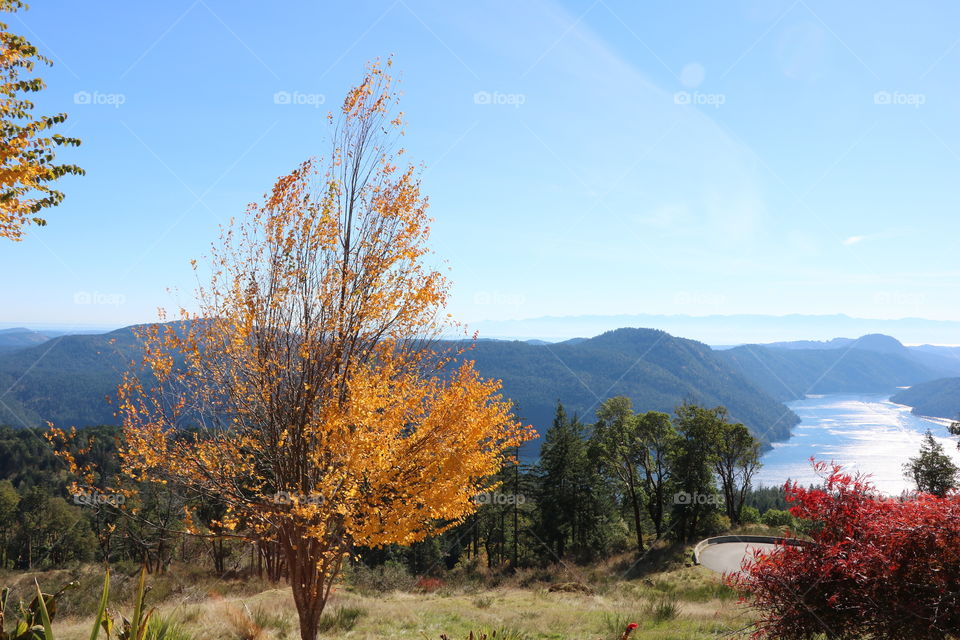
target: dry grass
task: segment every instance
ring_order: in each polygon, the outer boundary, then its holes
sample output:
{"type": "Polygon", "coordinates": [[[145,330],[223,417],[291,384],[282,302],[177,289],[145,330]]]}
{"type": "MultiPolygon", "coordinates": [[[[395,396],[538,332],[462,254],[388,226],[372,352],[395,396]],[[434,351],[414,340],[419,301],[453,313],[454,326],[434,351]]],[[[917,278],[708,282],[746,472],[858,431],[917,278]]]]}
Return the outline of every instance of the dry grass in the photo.
{"type": "MultiPolygon", "coordinates": [[[[345,588],[337,591],[328,606],[329,619],[322,637],[367,640],[389,638],[438,639],[442,633],[454,639],[465,638],[471,630],[504,629],[529,639],[586,640],[617,638],[625,623],[635,620],[640,626],[631,638],[638,640],[695,640],[729,635],[749,623],[748,616],[729,591],[720,586],[718,577],[701,567],[680,567],[634,579],[612,578],[594,585],[595,594],[550,593],[544,584],[502,586],[493,588],[447,587],[430,594],[396,591],[383,594],[364,594],[345,588]]],[[[264,588],[246,583],[192,578],[189,587],[170,576],[160,578],[155,594],[165,593],[157,613],[197,640],[296,640],[298,636],[296,617],[289,589],[264,588]]],[[[56,621],[57,640],[78,640],[89,637],[90,619],[71,612],[56,621]]]]}

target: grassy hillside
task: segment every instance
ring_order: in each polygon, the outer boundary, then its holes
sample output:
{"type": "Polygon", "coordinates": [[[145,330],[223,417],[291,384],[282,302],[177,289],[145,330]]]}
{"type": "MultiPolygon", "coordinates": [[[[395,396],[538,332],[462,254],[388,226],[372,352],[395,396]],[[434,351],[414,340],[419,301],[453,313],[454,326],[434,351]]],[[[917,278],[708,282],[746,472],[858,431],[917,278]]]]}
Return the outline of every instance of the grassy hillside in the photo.
{"type": "Polygon", "coordinates": [[[960,378],[944,378],[915,385],[893,396],[892,401],[912,407],[913,412],[920,415],[953,419],[957,419],[960,414],[960,378]]]}
{"type": "MultiPolygon", "coordinates": [[[[639,623],[632,640],[703,640],[732,634],[751,623],[751,614],[720,581],[720,576],[702,567],[689,566],[689,549],[677,549],[670,561],[628,579],[624,574],[634,561],[626,556],[592,566],[572,566],[522,570],[512,576],[476,580],[438,579],[425,590],[409,577],[394,584],[358,584],[347,574],[328,605],[321,638],[352,638],[363,640],[391,638],[467,640],[468,634],[494,630],[506,640],[617,640],[628,622],[639,623]]],[[[241,577],[218,579],[183,566],[175,566],[169,574],[149,576],[148,606],[157,606],[157,621],[169,622],[178,640],[292,640],[298,637],[296,615],[289,587],[241,577]]],[[[69,571],[0,574],[0,583],[13,587],[13,599],[29,596],[36,577],[46,590],[75,579],[81,587],[64,595],[53,629],[58,640],[88,639],[102,575],[101,567],[87,567],[69,571]]],[[[114,574],[111,608],[128,613],[135,579],[118,571],[114,574]]]]}

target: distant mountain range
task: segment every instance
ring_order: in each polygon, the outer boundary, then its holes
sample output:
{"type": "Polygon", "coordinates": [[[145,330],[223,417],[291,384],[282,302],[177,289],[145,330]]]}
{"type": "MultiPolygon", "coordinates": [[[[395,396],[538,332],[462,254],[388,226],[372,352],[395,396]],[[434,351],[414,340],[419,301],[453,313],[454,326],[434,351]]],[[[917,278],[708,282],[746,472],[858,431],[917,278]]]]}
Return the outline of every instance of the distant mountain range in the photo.
{"type": "MultiPolygon", "coordinates": [[[[618,394],[632,398],[636,409],[671,412],[685,401],[711,406],[725,405],[733,419],[745,423],[766,443],[785,439],[799,419],[784,403],[812,394],[842,392],[895,393],[898,387],[915,387],[894,399],[917,408],[920,413],[953,417],[960,409],[956,387],[960,385],[960,348],[929,346],[907,347],[891,336],[876,334],[822,341],[782,342],[718,350],[696,341],[675,337],[661,330],[621,328],[590,338],[576,338],[562,342],[478,340],[467,353],[483,376],[502,379],[504,395],[515,402],[517,415],[542,432],[551,424],[557,400],[589,422],[600,402],[618,394]]],[[[103,334],[50,337],[28,329],[0,330],[0,423],[22,426],[43,426],[48,420],[59,426],[115,423],[114,408],[106,398],[113,396],[120,376],[139,349],[131,327],[103,334]]]]}
{"type": "Polygon", "coordinates": [[[726,406],[734,420],[743,422],[765,442],[787,439],[791,428],[800,420],[787,407],[764,392],[735,369],[718,353],[702,343],[672,336],[659,330],[622,328],[588,339],[576,339],[554,344],[534,344],[518,341],[480,341],[468,354],[482,375],[503,380],[505,396],[516,402],[518,415],[541,430],[550,424],[559,399],[571,413],[576,412],[585,420],[592,421],[599,402],[619,394],[630,397],[637,410],[654,410],[672,413],[677,406],[686,401],[708,406],[726,406]]]}
{"type": "MultiPolygon", "coordinates": [[[[706,345],[650,329],[620,329],[592,338],[556,344],[481,340],[464,356],[474,360],[482,376],[503,379],[504,395],[515,402],[517,415],[542,431],[551,423],[558,400],[589,422],[600,402],[615,395],[629,395],[637,409],[671,412],[685,400],[711,406],[726,405],[733,419],[744,422],[765,441],[785,440],[798,419],[788,408],[752,383],[706,345]]],[[[115,423],[114,410],[105,398],[113,395],[121,374],[137,351],[137,342],[130,327],[105,334],[61,336],[39,344],[0,353],[0,393],[0,422],[18,426],[41,426],[48,420],[59,426],[115,423]]]]}
{"type": "Polygon", "coordinates": [[[894,402],[913,407],[913,413],[924,416],[945,418],[953,420],[960,419],[960,376],[951,378],[944,378],[916,385],[895,395],[890,399],[894,402]]]}
{"type": "Polygon", "coordinates": [[[799,399],[808,394],[863,392],[895,392],[898,387],[910,386],[948,376],[960,375],[960,350],[948,348],[906,347],[893,337],[877,334],[869,334],[857,339],[839,338],[824,342],[807,341],[785,342],[762,345],[746,345],[717,352],[754,383],[772,396],[783,401],[799,399]]]}
{"type": "Polygon", "coordinates": [[[0,329],[0,352],[9,351],[42,343],[51,338],[40,332],[25,328],[10,328],[8,329],[0,329]]]}
{"type": "Polygon", "coordinates": [[[470,329],[478,331],[483,338],[563,340],[579,336],[595,336],[618,327],[655,327],[676,335],[715,345],[731,345],[798,340],[828,340],[837,336],[857,336],[867,334],[883,334],[895,336],[907,344],[927,344],[960,345],[960,322],[917,318],[883,319],[858,318],[840,314],[827,315],[793,314],[780,316],[753,314],[719,315],[701,315],[622,314],[618,315],[587,315],[469,322],[470,329]]]}

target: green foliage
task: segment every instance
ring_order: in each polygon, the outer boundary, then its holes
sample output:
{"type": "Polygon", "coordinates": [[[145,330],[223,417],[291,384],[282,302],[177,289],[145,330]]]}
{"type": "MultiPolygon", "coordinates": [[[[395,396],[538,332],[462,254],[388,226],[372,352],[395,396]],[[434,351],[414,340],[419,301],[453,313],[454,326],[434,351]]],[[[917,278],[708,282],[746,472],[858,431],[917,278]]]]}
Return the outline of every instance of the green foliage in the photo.
{"type": "Polygon", "coordinates": [[[910,459],[903,467],[905,477],[913,481],[918,491],[944,497],[948,491],[957,487],[960,470],[949,455],[945,453],[942,445],[936,440],[928,428],[924,436],[918,456],[910,459]]]}
{"type": "Polygon", "coordinates": [[[960,377],[938,379],[913,385],[909,388],[898,393],[890,398],[894,402],[913,407],[913,413],[920,415],[953,419],[960,415],[960,377]]]}
{"type": "Polygon", "coordinates": [[[741,511],[741,521],[745,524],[755,524],[760,522],[761,518],[759,510],[755,507],[748,504],[743,507],[741,511]]]}
{"type": "Polygon", "coordinates": [[[69,589],[76,588],[77,583],[69,583],[54,594],[46,594],[41,591],[39,585],[36,585],[36,595],[26,607],[23,602],[19,602],[14,612],[16,616],[11,629],[7,629],[5,613],[8,607],[9,588],[0,589],[0,640],[53,640],[51,628],[51,622],[57,611],[57,600],[69,589]]]}
{"type": "Polygon", "coordinates": [[[761,516],[761,523],[769,527],[786,527],[794,525],[794,517],[787,511],[776,509],[769,509],[761,516]]]}
{"type": "Polygon", "coordinates": [[[553,561],[570,555],[582,559],[607,554],[614,542],[617,520],[612,493],[606,478],[600,473],[596,450],[588,446],[585,427],[576,416],[569,418],[562,404],[558,403],[552,427],[546,433],[537,470],[541,488],[537,497],[539,514],[537,526],[539,539],[543,541],[543,554],[553,561]]]}

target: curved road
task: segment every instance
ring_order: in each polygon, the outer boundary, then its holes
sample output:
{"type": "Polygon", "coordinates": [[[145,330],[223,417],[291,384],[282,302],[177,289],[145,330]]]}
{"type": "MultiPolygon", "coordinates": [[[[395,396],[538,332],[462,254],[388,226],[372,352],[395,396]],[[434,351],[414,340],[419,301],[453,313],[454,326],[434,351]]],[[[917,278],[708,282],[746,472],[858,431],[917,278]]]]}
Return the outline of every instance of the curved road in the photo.
{"type": "Polygon", "coordinates": [[[761,542],[724,542],[706,546],[699,554],[700,564],[707,568],[720,573],[731,573],[740,571],[742,560],[746,557],[752,557],[754,549],[760,549],[767,552],[775,548],[776,544],[761,542]]]}

